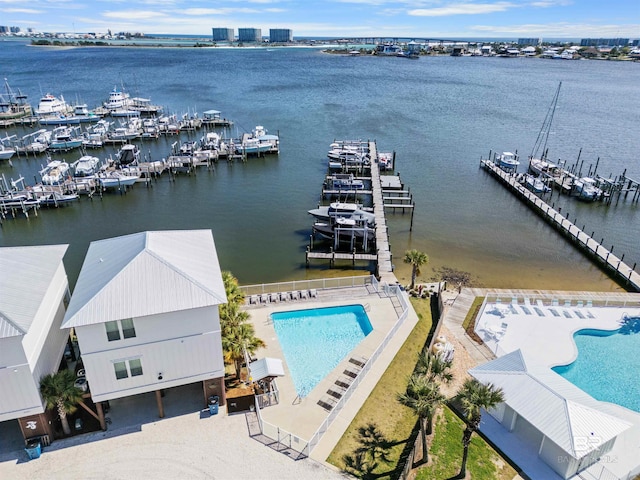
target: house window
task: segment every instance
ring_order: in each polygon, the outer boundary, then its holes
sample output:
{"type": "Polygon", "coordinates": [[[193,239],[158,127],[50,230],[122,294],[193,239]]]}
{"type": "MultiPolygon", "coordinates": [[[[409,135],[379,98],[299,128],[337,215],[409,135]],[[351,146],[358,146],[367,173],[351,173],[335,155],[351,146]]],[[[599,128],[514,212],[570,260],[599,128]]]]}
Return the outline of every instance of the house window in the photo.
{"type": "Polygon", "coordinates": [[[132,318],[119,321],[109,321],[105,323],[108,341],[116,341],[122,339],[132,338],[136,337],[136,333],[134,324],[132,318]]]}
{"type": "Polygon", "coordinates": [[[133,359],[129,361],[129,365],[131,374],[132,377],[142,375],[143,373],[142,369],[141,360],[139,359],[133,359]]]}
{"type": "Polygon", "coordinates": [[[116,377],[118,379],[128,378],[128,373],[127,369],[126,362],[116,362],[115,361],[114,366],[116,377]]]}
{"type": "Polygon", "coordinates": [[[114,341],[119,340],[121,339],[120,334],[118,323],[117,321],[109,321],[105,323],[108,340],[109,341],[114,341]]]}
{"type": "Polygon", "coordinates": [[[114,362],[114,369],[117,380],[132,377],[143,375],[143,371],[140,358],[126,360],[124,361],[114,362]]]}
{"type": "Polygon", "coordinates": [[[133,319],[131,318],[129,319],[125,319],[121,321],[123,337],[126,338],[131,338],[136,337],[135,327],[134,326],[133,319]]]}

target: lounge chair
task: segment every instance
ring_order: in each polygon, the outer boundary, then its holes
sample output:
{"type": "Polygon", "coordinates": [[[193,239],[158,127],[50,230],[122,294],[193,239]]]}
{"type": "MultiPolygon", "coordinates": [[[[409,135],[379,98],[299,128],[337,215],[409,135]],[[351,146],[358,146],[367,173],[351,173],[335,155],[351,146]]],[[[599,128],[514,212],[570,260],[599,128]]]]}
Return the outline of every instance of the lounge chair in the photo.
{"type": "Polygon", "coordinates": [[[317,293],[316,289],[310,289],[309,292],[309,297],[312,298],[317,298],[317,293]]]}
{"type": "Polygon", "coordinates": [[[336,400],[333,396],[325,395],[322,399],[318,400],[317,404],[321,406],[323,408],[328,411],[331,411],[337,402],[337,398],[336,400]]]}
{"type": "Polygon", "coordinates": [[[357,357],[350,357],[349,362],[354,364],[359,367],[362,368],[364,367],[367,361],[367,359],[363,357],[359,356],[355,356],[357,357]]]}
{"type": "Polygon", "coordinates": [[[549,311],[554,315],[552,316],[559,317],[560,315],[557,311],[557,310],[553,308],[549,308],[549,311]]]}
{"type": "Polygon", "coordinates": [[[280,300],[283,301],[288,301],[289,297],[289,293],[287,292],[282,292],[278,295],[280,295],[280,300]]]}
{"type": "Polygon", "coordinates": [[[361,370],[362,369],[358,368],[349,366],[348,367],[347,366],[343,372],[343,373],[355,379],[359,374],[361,370]]]}
{"type": "Polygon", "coordinates": [[[350,387],[350,386],[353,381],[353,377],[350,377],[345,375],[341,375],[335,382],[335,384],[346,389],[350,387]]]}
{"type": "Polygon", "coordinates": [[[339,399],[343,396],[347,389],[347,388],[337,385],[334,384],[334,386],[332,386],[327,390],[327,394],[335,398],[339,399]]]}
{"type": "Polygon", "coordinates": [[[291,299],[294,300],[298,300],[299,298],[299,291],[292,291],[291,294],[291,299]]]}
{"type": "Polygon", "coordinates": [[[269,299],[269,296],[266,294],[261,294],[260,297],[260,302],[263,303],[267,303],[269,299]]]}
{"type": "Polygon", "coordinates": [[[300,298],[302,299],[306,299],[308,298],[308,294],[307,290],[301,290],[300,292],[299,290],[300,298]]]}
{"type": "Polygon", "coordinates": [[[255,304],[259,303],[259,299],[258,295],[251,295],[249,299],[249,303],[251,304],[255,304]]]}
{"type": "Polygon", "coordinates": [[[580,311],[578,310],[574,310],[574,312],[578,318],[583,319],[585,318],[584,314],[580,311]]]}
{"type": "Polygon", "coordinates": [[[271,293],[269,296],[269,301],[273,303],[278,303],[279,301],[279,294],[275,293],[271,293]]]}

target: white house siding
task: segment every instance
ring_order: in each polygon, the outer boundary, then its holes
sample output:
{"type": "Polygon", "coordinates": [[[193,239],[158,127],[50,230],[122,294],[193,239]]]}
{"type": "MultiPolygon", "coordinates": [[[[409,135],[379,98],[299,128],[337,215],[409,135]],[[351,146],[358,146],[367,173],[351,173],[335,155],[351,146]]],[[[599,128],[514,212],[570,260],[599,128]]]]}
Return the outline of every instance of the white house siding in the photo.
{"type": "Polygon", "coordinates": [[[33,377],[38,385],[41,378],[48,374],[54,373],[57,371],[64,353],[65,348],[69,335],[69,329],[59,329],[65,313],[64,305],[61,300],[58,310],[47,334],[46,339],[39,352],[39,356],[35,360],[35,365],[32,366],[33,370],[33,377]]]}
{"type": "MultiPolygon", "coordinates": [[[[38,308],[27,333],[23,341],[23,347],[32,369],[40,356],[40,352],[49,340],[52,330],[59,330],[65,314],[63,302],[64,295],[68,288],[68,283],[64,266],[61,262],[38,308]]],[[[53,367],[57,367],[60,360],[59,357],[53,367]]],[[[56,332],[55,336],[60,337],[56,332]]]]}
{"type": "Polygon", "coordinates": [[[142,345],[174,338],[179,338],[204,333],[220,331],[218,307],[214,306],[166,313],[142,317],[133,318],[137,337],[108,342],[104,323],[77,327],[75,330],[83,356],[92,353],[107,350],[115,350],[136,345],[142,345]]]}
{"type": "Polygon", "coordinates": [[[547,437],[545,438],[543,447],[539,454],[541,459],[563,478],[567,479],[574,475],[579,462],[567,453],[555,443],[547,437]]]}
{"type": "Polygon", "coordinates": [[[33,378],[31,370],[28,364],[24,363],[22,364],[0,369],[0,422],[18,418],[33,414],[41,413],[44,411],[39,393],[38,387],[33,378]]]}
{"type": "Polygon", "coordinates": [[[83,361],[93,400],[102,401],[183,385],[224,376],[224,365],[222,357],[220,332],[211,332],[204,334],[199,334],[112,350],[90,353],[83,353],[83,361]],[[115,375],[114,362],[136,358],[141,360],[143,375],[118,380],[115,375]],[[162,373],[162,380],[158,380],[158,375],[162,373]]]}
{"type": "Polygon", "coordinates": [[[522,416],[518,416],[516,422],[513,432],[515,434],[525,443],[531,446],[532,449],[537,452],[539,449],[542,441],[543,435],[542,433],[522,416]]]}

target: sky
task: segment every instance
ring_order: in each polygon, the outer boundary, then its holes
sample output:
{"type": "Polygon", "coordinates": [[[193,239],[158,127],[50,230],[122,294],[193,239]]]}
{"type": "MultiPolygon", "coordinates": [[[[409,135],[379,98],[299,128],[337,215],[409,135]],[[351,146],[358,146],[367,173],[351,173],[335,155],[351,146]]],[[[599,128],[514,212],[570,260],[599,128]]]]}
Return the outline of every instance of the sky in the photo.
{"type": "Polygon", "coordinates": [[[24,30],[31,28],[39,32],[64,32],[75,33],[98,32],[139,32],[147,34],[195,34],[210,37],[212,27],[239,28],[262,28],[262,34],[266,36],[270,28],[291,28],[295,37],[404,37],[441,39],[456,38],[600,38],[622,37],[640,39],[640,0],[619,0],[611,4],[601,0],[513,0],[509,1],[477,0],[210,0],[0,0],[0,25],[17,26],[24,30]]]}

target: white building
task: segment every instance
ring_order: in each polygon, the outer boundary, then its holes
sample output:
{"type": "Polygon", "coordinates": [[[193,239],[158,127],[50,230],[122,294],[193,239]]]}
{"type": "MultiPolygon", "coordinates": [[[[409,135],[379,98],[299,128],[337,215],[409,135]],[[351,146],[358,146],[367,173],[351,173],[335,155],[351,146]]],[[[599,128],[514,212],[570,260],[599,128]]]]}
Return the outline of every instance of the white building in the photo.
{"type": "MultiPolygon", "coordinates": [[[[528,446],[547,465],[563,479],[568,479],[592,465],[612,449],[618,436],[631,427],[630,423],[620,418],[603,412],[601,403],[546,366],[536,362],[518,349],[494,360],[470,370],[470,374],[482,383],[490,383],[503,390],[505,401],[489,412],[513,438],[512,442],[528,446]]],[[[543,478],[552,478],[545,474],[543,478]]]]}
{"type": "Polygon", "coordinates": [[[65,311],[65,303],[68,298],[68,280],[62,260],[68,245],[47,246],[5,247],[0,250],[0,421],[18,419],[25,438],[52,434],[49,422],[45,415],[44,404],[39,392],[41,378],[57,371],[64,353],[69,331],[61,326],[65,311]]]}
{"type": "Polygon", "coordinates": [[[224,373],[218,305],[226,302],[225,290],[211,230],[144,232],[91,243],[83,265],[62,327],[75,329],[92,398],[95,403],[142,393],[156,391],[160,416],[164,416],[160,390],[203,381],[204,396],[218,395],[224,403],[224,373]]]}

